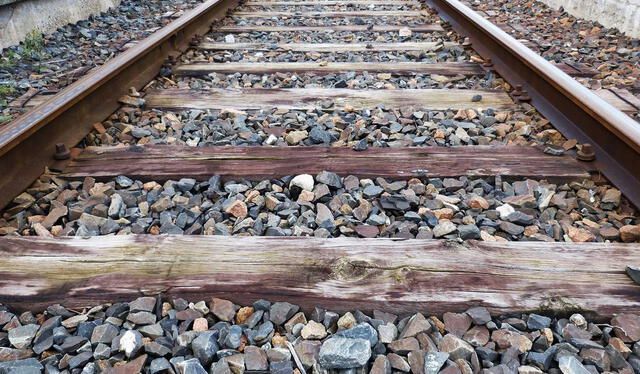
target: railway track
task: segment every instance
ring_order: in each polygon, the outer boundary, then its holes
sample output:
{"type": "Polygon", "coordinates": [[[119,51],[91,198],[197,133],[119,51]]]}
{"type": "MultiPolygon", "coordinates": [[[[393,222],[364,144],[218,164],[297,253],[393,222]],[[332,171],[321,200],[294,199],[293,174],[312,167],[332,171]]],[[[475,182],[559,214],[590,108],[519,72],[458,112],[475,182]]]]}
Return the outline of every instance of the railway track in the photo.
{"type": "Polygon", "coordinates": [[[639,110],[624,92],[591,92],[570,78],[595,74],[589,67],[551,64],[455,0],[287,1],[247,1],[209,0],[51,98],[39,95],[20,103],[34,108],[0,130],[0,205],[4,206],[0,247],[0,300],[20,309],[39,309],[56,302],[73,308],[130,299],[144,294],[201,298],[214,295],[245,304],[261,297],[289,301],[309,310],[317,300],[336,311],[377,308],[394,313],[408,313],[427,305],[430,313],[461,311],[478,304],[495,313],[541,310],[560,315],[579,310],[596,319],[640,310],[640,289],[626,273],[626,267],[640,265],[640,221],[633,206],[640,206],[640,127],[627,115],[639,110]]]}

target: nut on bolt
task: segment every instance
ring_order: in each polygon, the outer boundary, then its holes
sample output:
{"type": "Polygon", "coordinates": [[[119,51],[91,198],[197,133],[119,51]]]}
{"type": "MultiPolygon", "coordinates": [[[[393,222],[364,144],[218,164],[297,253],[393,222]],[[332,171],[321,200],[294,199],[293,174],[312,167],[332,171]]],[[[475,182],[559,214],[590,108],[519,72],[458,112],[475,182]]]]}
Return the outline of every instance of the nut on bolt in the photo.
{"type": "Polygon", "coordinates": [[[59,160],[64,160],[69,159],[71,155],[69,150],[65,144],[61,143],[56,143],[55,148],[54,159],[59,160]]]}
{"type": "Polygon", "coordinates": [[[577,153],[577,159],[581,161],[587,161],[585,162],[594,161],[596,157],[595,153],[591,144],[585,143],[577,153]]]}

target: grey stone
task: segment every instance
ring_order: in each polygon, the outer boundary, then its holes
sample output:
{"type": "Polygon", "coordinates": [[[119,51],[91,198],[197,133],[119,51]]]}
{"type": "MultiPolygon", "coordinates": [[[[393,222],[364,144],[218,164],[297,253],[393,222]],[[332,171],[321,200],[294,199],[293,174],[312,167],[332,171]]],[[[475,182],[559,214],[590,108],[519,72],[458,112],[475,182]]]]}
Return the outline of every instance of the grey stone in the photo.
{"type": "Polygon", "coordinates": [[[207,374],[207,372],[196,357],[191,359],[187,360],[177,363],[177,367],[180,373],[181,374],[207,374]]]}
{"type": "Polygon", "coordinates": [[[100,343],[111,344],[112,340],[119,334],[119,329],[115,326],[109,323],[105,323],[105,324],[95,327],[92,333],[91,338],[91,343],[93,344],[100,343]]]}
{"type": "Polygon", "coordinates": [[[428,352],[424,359],[424,374],[437,374],[442,366],[449,358],[449,354],[444,352],[439,352],[436,351],[432,352],[428,352]]]}
{"type": "Polygon", "coordinates": [[[9,342],[16,348],[24,348],[30,346],[40,326],[36,324],[30,324],[22,326],[9,330],[8,335],[9,342]]]}
{"type": "Polygon", "coordinates": [[[35,374],[40,373],[44,368],[40,362],[35,358],[29,358],[25,359],[4,362],[0,362],[0,374],[35,374]]]}
{"type": "Polygon", "coordinates": [[[195,357],[200,360],[203,365],[207,366],[211,364],[216,354],[220,349],[217,340],[217,332],[213,330],[201,332],[191,343],[191,347],[195,357]]]}
{"type": "Polygon", "coordinates": [[[316,177],[316,182],[325,184],[331,187],[337,188],[341,188],[342,187],[342,183],[341,178],[336,174],[331,172],[325,171],[320,172],[316,177]]]}
{"type": "Polygon", "coordinates": [[[383,325],[378,326],[378,333],[380,342],[386,344],[390,343],[396,339],[398,335],[398,331],[396,325],[392,323],[388,323],[383,325]]]}
{"type": "Polygon", "coordinates": [[[276,302],[271,306],[269,315],[272,322],[277,325],[281,325],[298,312],[299,308],[298,306],[285,302],[276,302]]]}
{"type": "Polygon", "coordinates": [[[587,369],[573,356],[566,355],[559,358],[558,363],[559,367],[563,374],[591,374],[591,372],[587,369]]]}
{"type": "Polygon", "coordinates": [[[535,314],[531,313],[528,317],[527,322],[527,327],[532,330],[538,330],[542,329],[547,328],[549,327],[551,323],[551,319],[548,317],[535,314]]]}
{"type": "Polygon", "coordinates": [[[270,374],[292,374],[293,370],[292,361],[288,360],[284,360],[286,361],[282,361],[270,362],[269,367],[270,374]]]}
{"type": "Polygon", "coordinates": [[[477,325],[483,325],[491,321],[491,316],[488,310],[484,307],[475,307],[468,309],[465,313],[471,317],[473,323],[477,325]]]}
{"type": "Polygon", "coordinates": [[[323,342],[319,355],[319,361],[322,366],[327,369],[345,369],[363,366],[367,362],[371,356],[371,346],[369,341],[364,339],[354,339],[339,337],[332,337],[323,342]]]}
{"type": "Polygon", "coordinates": [[[93,354],[91,351],[88,351],[80,353],[69,360],[69,368],[72,369],[79,367],[81,367],[88,363],[92,358],[93,360],[93,354]]]}
{"type": "Polygon", "coordinates": [[[337,332],[334,336],[339,336],[349,338],[357,338],[364,339],[369,341],[372,348],[378,341],[378,334],[376,330],[372,326],[367,323],[361,323],[349,329],[337,332]]]}
{"type": "Polygon", "coordinates": [[[171,369],[171,365],[169,361],[165,358],[161,357],[155,359],[151,361],[149,369],[149,374],[156,374],[162,372],[166,372],[170,370],[171,369]]]}
{"type": "Polygon", "coordinates": [[[156,304],[156,297],[145,296],[147,297],[140,297],[134,300],[129,303],[129,307],[130,313],[143,312],[153,312],[155,308],[156,304]]]}

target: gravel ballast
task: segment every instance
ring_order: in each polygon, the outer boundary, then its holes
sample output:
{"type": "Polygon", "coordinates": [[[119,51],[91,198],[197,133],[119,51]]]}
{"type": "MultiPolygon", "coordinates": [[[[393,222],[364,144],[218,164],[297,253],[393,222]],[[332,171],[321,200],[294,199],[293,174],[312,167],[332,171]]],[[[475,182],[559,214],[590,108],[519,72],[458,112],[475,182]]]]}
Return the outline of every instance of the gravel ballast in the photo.
{"type": "Polygon", "coordinates": [[[520,240],[577,242],[600,241],[640,241],[640,223],[618,190],[605,185],[596,186],[592,181],[559,185],[529,179],[507,182],[500,179],[438,178],[388,181],[382,178],[362,179],[352,176],[342,178],[332,172],[323,172],[315,176],[303,174],[256,182],[242,181],[222,182],[220,176],[214,176],[204,183],[188,178],[162,183],[136,181],[122,175],[107,183],[99,182],[87,177],[83,182],[69,182],[56,178],[43,178],[30,189],[16,198],[13,207],[4,212],[0,227],[4,235],[87,236],[117,234],[176,234],[353,237],[379,237],[501,241],[520,240]]]}
{"type": "Polygon", "coordinates": [[[0,306],[0,370],[4,373],[54,373],[88,374],[108,371],[116,367],[126,373],[233,374],[256,371],[284,374],[370,373],[457,374],[469,373],[494,374],[593,374],[613,372],[628,374],[640,372],[640,315],[621,314],[602,324],[591,323],[582,314],[574,313],[565,318],[552,318],[534,313],[491,316],[485,307],[473,307],[462,313],[449,312],[439,317],[421,313],[398,315],[376,310],[371,313],[356,311],[340,314],[319,306],[306,315],[297,304],[256,300],[252,305],[241,306],[224,299],[215,298],[192,302],[177,297],[164,301],[155,297],[141,297],[130,302],[99,305],[90,309],[72,310],[54,304],[42,312],[15,314],[6,306],[0,306]]]}

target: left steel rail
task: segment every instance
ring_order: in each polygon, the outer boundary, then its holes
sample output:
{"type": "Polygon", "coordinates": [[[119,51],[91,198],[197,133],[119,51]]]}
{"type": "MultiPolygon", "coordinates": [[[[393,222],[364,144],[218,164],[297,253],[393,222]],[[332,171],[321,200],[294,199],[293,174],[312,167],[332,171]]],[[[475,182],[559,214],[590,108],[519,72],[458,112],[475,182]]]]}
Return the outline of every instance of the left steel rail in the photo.
{"type": "Polygon", "coordinates": [[[238,5],[239,0],[207,0],[113,59],[67,87],[47,101],[36,107],[0,129],[0,208],[5,206],[42,174],[45,167],[53,164],[56,144],[62,143],[69,147],[73,147],[89,133],[94,123],[101,121],[115,111],[119,106],[117,99],[126,93],[130,86],[140,90],[157,75],[168,56],[177,54],[187,49],[191,40],[196,36],[204,35],[210,28],[211,22],[224,16],[228,10],[238,5]]]}

